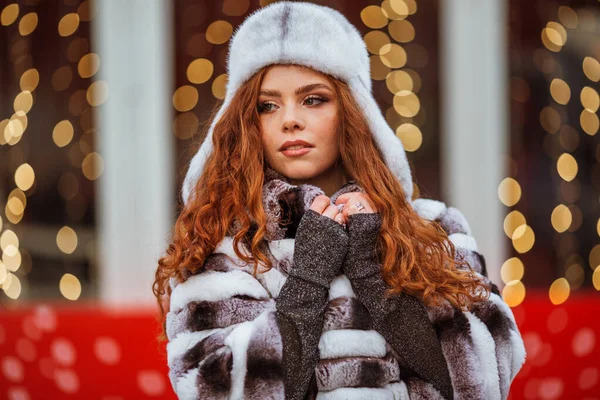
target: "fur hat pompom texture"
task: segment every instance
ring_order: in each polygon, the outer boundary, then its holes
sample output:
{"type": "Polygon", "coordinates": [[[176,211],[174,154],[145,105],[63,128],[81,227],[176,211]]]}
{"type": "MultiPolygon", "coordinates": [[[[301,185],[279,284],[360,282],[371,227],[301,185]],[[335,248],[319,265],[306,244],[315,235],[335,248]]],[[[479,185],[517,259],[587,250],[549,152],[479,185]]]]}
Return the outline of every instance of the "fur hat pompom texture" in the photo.
{"type": "Polygon", "coordinates": [[[263,67],[273,64],[293,64],[305,66],[340,79],[347,84],[364,115],[373,134],[377,146],[383,155],[385,163],[401,182],[407,201],[411,203],[413,188],[411,172],[403,145],[387,123],[372,94],[369,53],[360,33],[342,13],[329,7],[305,2],[279,1],[252,12],[236,30],[230,40],[227,61],[228,81],[224,101],[209,129],[206,138],[192,159],[183,183],[182,198],[187,203],[196,183],[201,176],[207,159],[213,151],[212,136],[216,123],[226,111],[234,95],[244,83],[263,67]]]}

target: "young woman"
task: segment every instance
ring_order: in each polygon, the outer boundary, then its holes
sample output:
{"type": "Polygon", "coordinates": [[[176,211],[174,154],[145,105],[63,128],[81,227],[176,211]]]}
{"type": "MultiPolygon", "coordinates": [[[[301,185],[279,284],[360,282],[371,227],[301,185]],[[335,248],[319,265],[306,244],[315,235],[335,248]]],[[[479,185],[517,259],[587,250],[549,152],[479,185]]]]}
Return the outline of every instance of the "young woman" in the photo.
{"type": "Polygon", "coordinates": [[[185,205],[173,229],[172,242],[158,266],[154,287],[166,336],[170,381],[179,399],[507,399],[510,385],[525,359],[524,345],[510,309],[502,300],[497,287],[487,277],[485,263],[463,215],[456,209],[432,199],[412,199],[413,187],[410,169],[401,142],[386,123],[372,95],[368,53],[360,35],[341,13],[329,8],[301,2],[277,2],[252,13],[237,30],[229,45],[227,94],[190,166],[181,192],[185,205]]]}

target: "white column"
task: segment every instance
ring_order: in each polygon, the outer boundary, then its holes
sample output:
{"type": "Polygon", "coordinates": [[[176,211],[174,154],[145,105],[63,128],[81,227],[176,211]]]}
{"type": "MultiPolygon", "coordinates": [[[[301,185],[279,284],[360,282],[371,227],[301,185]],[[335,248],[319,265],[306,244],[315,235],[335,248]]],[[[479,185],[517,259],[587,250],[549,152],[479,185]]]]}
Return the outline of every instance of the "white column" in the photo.
{"type": "Polygon", "coordinates": [[[159,256],[166,250],[169,231],[174,221],[174,200],[176,192],[174,186],[174,145],[171,127],[171,105],[173,68],[172,19],[173,2],[158,0],[97,1],[98,12],[92,27],[94,50],[100,55],[100,70],[96,78],[107,82],[109,90],[108,100],[98,108],[98,150],[104,161],[104,170],[96,188],[98,235],[98,279],[100,300],[108,305],[121,308],[154,305],[154,299],[151,288],[159,256]]]}
{"type": "Polygon", "coordinates": [[[500,203],[497,191],[498,185],[507,173],[505,158],[509,151],[508,110],[509,92],[507,70],[508,61],[507,36],[507,5],[505,0],[442,0],[440,4],[440,39],[441,59],[440,64],[442,92],[441,102],[442,120],[441,145],[443,195],[449,205],[457,207],[464,213],[469,222],[481,253],[485,256],[490,279],[501,288],[500,267],[509,255],[503,228],[503,219],[508,210],[500,203]]]}

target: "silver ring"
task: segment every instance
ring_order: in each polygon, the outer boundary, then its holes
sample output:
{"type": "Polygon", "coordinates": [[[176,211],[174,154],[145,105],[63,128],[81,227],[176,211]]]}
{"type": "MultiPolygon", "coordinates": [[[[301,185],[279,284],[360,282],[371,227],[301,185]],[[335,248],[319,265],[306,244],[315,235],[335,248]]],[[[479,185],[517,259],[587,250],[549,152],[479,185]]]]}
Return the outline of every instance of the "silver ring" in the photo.
{"type": "Polygon", "coordinates": [[[360,211],[366,208],[365,207],[364,205],[360,203],[357,203],[353,205],[358,208],[358,211],[360,211]]]}

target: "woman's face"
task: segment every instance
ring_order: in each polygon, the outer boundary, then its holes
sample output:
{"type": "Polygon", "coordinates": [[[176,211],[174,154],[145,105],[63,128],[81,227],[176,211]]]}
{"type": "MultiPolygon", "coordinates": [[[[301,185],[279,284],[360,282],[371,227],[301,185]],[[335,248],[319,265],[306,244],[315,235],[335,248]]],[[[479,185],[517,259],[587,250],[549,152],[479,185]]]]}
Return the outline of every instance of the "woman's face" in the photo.
{"type": "Polygon", "coordinates": [[[312,69],[293,65],[276,65],[269,70],[263,80],[260,91],[258,108],[260,119],[263,145],[267,162],[274,170],[295,181],[315,179],[322,175],[331,175],[335,163],[339,155],[337,120],[339,106],[333,88],[324,75],[312,69]],[[311,147],[307,150],[301,150],[297,155],[282,151],[285,141],[305,140],[311,147]]]}

